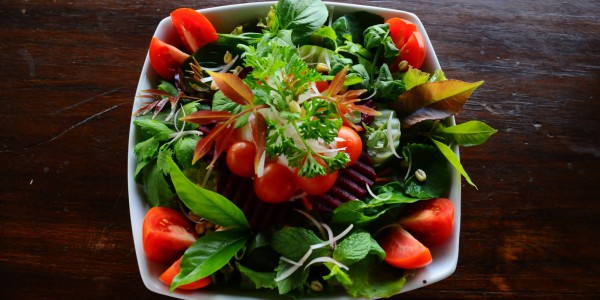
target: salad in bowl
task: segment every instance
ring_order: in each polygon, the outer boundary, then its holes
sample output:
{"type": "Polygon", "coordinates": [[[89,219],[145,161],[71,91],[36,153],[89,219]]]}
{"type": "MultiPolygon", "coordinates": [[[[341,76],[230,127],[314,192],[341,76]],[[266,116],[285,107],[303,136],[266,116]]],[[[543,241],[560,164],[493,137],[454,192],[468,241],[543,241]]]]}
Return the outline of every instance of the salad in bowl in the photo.
{"type": "Polygon", "coordinates": [[[138,262],[145,285],[155,292],[181,298],[203,297],[208,299],[257,297],[384,298],[442,280],[454,271],[458,256],[461,177],[474,186],[458,158],[458,146],[482,145],[496,130],[477,120],[456,124],[453,117],[482,82],[466,82],[445,77],[423,26],[415,15],[401,11],[320,1],[282,0],[197,10],[189,8],[176,9],[160,23],[152,39],[136,95],[130,134],[129,176],[131,221],[138,262]]]}

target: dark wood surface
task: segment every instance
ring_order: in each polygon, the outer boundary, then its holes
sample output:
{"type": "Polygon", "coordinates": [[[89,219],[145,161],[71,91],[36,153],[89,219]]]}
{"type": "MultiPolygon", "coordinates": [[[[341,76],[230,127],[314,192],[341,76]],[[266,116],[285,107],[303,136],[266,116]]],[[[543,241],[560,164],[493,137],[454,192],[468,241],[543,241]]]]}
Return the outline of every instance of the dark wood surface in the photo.
{"type": "MultiPolygon", "coordinates": [[[[411,11],[421,17],[447,76],[469,81],[486,80],[457,118],[483,120],[500,131],[485,145],[461,150],[463,164],[480,189],[463,184],[460,256],[457,270],[450,278],[397,298],[415,299],[600,299],[600,71],[600,3],[592,1],[466,1],[349,1],[357,3],[411,11]]],[[[250,1],[31,1],[2,1],[0,11],[0,299],[163,299],[145,288],[138,273],[129,218],[126,173],[128,131],[135,89],[150,39],[158,22],[177,6],[200,8],[250,1]]]]}

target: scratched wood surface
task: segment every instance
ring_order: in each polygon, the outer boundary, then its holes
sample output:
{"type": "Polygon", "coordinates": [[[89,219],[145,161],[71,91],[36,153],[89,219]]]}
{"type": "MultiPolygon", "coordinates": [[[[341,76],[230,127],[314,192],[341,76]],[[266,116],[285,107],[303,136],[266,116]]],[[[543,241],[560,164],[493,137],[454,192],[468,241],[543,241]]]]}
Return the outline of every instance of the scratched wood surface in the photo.
{"type": "MultiPolygon", "coordinates": [[[[413,11],[422,19],[447,76],[469,81],[486,80],[457,118],[483,120],[500,131],[486,145],[461,150],[462,161],[479,190],[463,184],[460,259],[455,273],[447,279],[397,298],[424,299],[598,299],[600,295],[600,116],[600,3],[592,1],[467,1],[356,1],[349,2],[413,11]]],[[[145,288],[138,273],[129,218],[126,178],[127,139],[132,100],[149,41],[157,23],[177,6],[200,8],[250,1],[31,1],[4,1],[0,8],[0,293],[0,299],[162,299],[145,288]]]]}

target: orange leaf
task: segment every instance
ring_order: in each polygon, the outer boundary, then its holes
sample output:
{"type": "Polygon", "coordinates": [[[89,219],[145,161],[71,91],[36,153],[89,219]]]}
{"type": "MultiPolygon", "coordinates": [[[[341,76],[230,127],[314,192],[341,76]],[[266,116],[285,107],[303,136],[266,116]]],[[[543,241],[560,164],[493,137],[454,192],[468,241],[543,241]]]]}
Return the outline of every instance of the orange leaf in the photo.
{"type": "Polygon", "coordinates": [[[234,132],[235,128],[233,125],[225,126],[225,124],[218,124],[220,125],[224,125],[224,129],[219,133],[220,137],[215,140],[214,155],[213,159],[209,165],[209,166],[213,166],[221,154],[228,149],[225,148],[231,145],[231,141],[234,137],[234,134],[231,134],[234,132]]]}
{"type": "Polygon", "coordinates": [[[266,146],[267,124],[265,119],[263,115],[257,112],[255,112],[252,117],[249,118],[249,123],[251,127],[253,140],[256,147],[256,154],[254,162],[255,167],[255,171],[258,170],[259,163],[262,156],[265,150],[266,146]]]}
{"type": "Polygon", "coordinates": [[[212,78],[215,83],[222,92],[227,97],[231,100],[241,105],[253,104],[254,96],[252,91],[238,76],[231,73],[220,73],[208,71],[207,72],[212,78]]]}
{"type": "Polygon", "coordinates": [[[376,116],[382,115],[380,114],[382,113],[374,109],[364,105],[355,105],[354,104],[353,109],[367,115],[376,116]]]}
{"type": "Polygon", "coordinates": [[[396,101],[391,103],[390,106],[401,117],[402,127],[406,128],[425,120],[430,120],[443,119],[459,112],[470,97],[473,91],[483,83],[483,81],[471,83],[455,80],[444,80],[446,81],[432,82],[423,84],[416,86],[400,95],[396,101]]]}
{"type": "Polygon", "coordinates": [[[346,66],[346,67],[335,75],[331,82],[329,86],[324,92],[324,94],[330,97],[337,95],[342,89],[345,81],[347,72],[348,70],[348,66],[346,66]]]}
{"type": "Polygon", "coordinates": [[[224,123],[220,123],[213,128],[209,133],[209,134],[199,140],[195,147],[193,159],[191,164],[194,164],[200,159],[206,155],[209,151],[214,142],[226,131],[229,126],[228,122],[224,123]]]}
{"type": "Polygon", "coordinates": [[[201,110],[203,111],[198,111],[191,114],[180,119],[183,121],[201,125],[204,125],[217,122],[223,122],[232,119],[232,114],[226,111],[217,111],[201,110]]]}

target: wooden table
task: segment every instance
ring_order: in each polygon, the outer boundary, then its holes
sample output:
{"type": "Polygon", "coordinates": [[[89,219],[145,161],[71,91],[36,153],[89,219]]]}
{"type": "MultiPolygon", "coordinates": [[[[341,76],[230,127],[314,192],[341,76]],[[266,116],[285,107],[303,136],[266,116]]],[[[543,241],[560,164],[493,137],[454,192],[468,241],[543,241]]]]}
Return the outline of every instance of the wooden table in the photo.
{"type": "MultiPolygon", "coordinates": [[[[486,80],[457,118],[483,120],[500,131],[485,145],[461,150],[462,162],[480,189],[463,184],[460,258],[456,272],[448,279],[402,296],[411,299],[454,298],[466,299],[600,299],[600,286],[600,102],[600,4],[589,1],[467,1],[363,1],[357,0],[349,2],[413,11],[422,19],[447,76],[468,81],[486,80]]],[[[159,1],[4,1],[0,8],[0,216],[0,299],[157,299],[164,298],[147,290],[142,283],[136,261],[129,218],[126,176],[127,143],[132,100],[150,39],[158,22],[177,6],[200,8],[251,1],[179,1],[175,3],[159,1]]]]}

